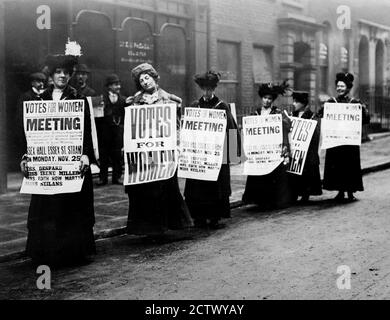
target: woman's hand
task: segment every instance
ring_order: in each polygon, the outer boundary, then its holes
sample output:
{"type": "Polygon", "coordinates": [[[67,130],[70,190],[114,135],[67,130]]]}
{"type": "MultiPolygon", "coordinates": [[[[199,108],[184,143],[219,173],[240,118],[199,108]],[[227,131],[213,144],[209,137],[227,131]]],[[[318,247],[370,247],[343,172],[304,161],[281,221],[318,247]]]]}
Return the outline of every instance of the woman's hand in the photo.
{"type": "Polygon", "coordinates": [[[82,155],[81,157],[80,164],[80,168],[79,168],[81,175],[81,177],[84,177],[88,170],[89,170],[90,166],[90,164],[89,159],[87,155],[82,155]]]}
{"type": "Polygon", "coordinates": [[[22,161],[20,163],[20,167],[21,171],[26,179],[27,177],[28,179],[28,172],[27,161],[26,159],[22,159],[22,161]]]}
{"type": "Polygon", "coordinates": [[[284,146],[282,152],[282,156],[284,159],[284,160],[283,164],[287,166],[288,165],[290,164],[290,151],[289,151],[287,146],[284,146]]]}

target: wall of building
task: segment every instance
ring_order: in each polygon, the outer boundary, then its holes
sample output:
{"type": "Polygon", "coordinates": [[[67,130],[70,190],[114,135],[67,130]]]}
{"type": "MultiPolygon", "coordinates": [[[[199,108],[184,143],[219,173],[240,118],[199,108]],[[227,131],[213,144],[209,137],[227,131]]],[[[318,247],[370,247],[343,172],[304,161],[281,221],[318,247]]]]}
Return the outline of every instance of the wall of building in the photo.
{"type": "MultiPolygon", "coordinates": [[[[316,94],[316,74],[310,69],[316,65],[316,33],[319,26],[305,16],[308,8],[306,0],[210,0],[210,13],[209,54],[210,66],[221,69],[219,60],[223,60],[223,54],[217,50],[224,46],[218,45],[221,41],[234,44],[239,48],[239,73],[235,91],[233,84],[223,80],[220,90],[223,99],[234,99],[238,106],[238,113],[242,115],[250,113],[260,103],[257,94],[258,83],[273,81],[281,81],[287,78],[291,79],[290,83],[294,88],[294,77],[300,67],[294,63],[294,46],[297,41],[307,44],[308,50],[306,59],[308,68],[302,75],[300,82],[305,84],[305,88],[311,91],[313,96],[316,94]],[[293,21],[294,28],[290,28],[289,22],[283,28],[281,20],[286,19],[293,21]],[[269,73],[265,70],[261,62],[268,64],[269,73]],[[263,61],[265,53],[271,57],[263,61]],[[231,92],[236,93],[236,100],[231,92]]],[[[290,102],[285,99],[276,102],[283,105],[290,102]]]]}

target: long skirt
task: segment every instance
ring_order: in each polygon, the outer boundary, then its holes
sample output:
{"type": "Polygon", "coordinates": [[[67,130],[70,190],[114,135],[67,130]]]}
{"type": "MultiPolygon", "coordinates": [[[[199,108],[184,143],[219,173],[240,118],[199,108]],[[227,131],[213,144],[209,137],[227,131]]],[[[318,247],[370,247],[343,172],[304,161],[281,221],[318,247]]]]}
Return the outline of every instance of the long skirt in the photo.
{"type": "Polygon", "coordinates": [[[127,234],[144,235],[160,235],[169,230],[176,230],[188,228],[193,225],[191,217],[188,208],[181,195],[178,183],[177,174],[175,176],[167,180],[137,185],[127,186],[126,190],[129,200],[129,206],[127,228],[127,234]]]}
{"type": "Polygon", "coordinates": [[[230,204],[229,197],[221,199],[217,199],[213,201],[195,201],[186,198],[186,202],[189,208],[191,215],[194,220],[204,220],[208,219],[210,220],[217,221],[223,218],[231,218],[230,209],[230,204]]]}
{"type": "Polygon", "coordinates": [[[337,148],[328,149],[326,153],[325,164],[324,179],[323,188],[327,190],[334,191],[355,192],[360,191],[364,191],[361,167],[360,158],[360,146],[342,146],[337,148]]]}
{"type": "Polygon", "coordinates": [[[69,265],[79,262],[88,255],[96,253],[93,229],[95,220],[94,215],[92,176],[90,171],[85,177],[81,192],[53,195],[32,195],[29,209],[28,220],[28,236],[26,250],[27,255],[31,257],[36,263],[56,266],[69,265]]]}
{"type": "Polygon", "coordinates": [[[191,215],[194,220],[219,220],[222,218],[231,218],[230,209],[230,202],[229,198],[231,194],[230,173],[230,168],[228,164],[223,164],[220,171],[217,181],[205,181],[201,180],[187,179],[184,193],[186,202],[189,208],[191,215]]]}
{"type": "Polygon", "coordinates": [[[284,164],[282,164],[270,174],[262,176],[248,176],[245,191],[243,197],[243,202],[247,204],[255,204],[265,209],[277,209],[286,208],[292,204],[294,196],[292,189],[292,184],[290,175],[286,172],[287,168],[284,164]]]}
{"type": "Polygon", "coordinates": [[[318,196],[322,195],[322,184],[319,165],[315,164],[311,164],[307,163],[305,166],[302,176],[291,174],[292,185],[294,194],[297,196],[318,196]]]}

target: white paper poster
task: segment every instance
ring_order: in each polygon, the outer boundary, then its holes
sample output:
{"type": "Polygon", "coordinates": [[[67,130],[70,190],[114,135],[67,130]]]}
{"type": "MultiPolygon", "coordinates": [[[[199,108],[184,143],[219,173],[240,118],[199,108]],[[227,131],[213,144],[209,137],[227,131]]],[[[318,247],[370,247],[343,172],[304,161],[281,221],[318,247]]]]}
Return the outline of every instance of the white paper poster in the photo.
{"type": "Polygon", "coordinates": [[[302,175],[308,152],[311,141],[317,125],[317,121],[313,120],[299,118],[295,117],[291,117],[292,122],[291,139],[291,153],[292,157],[289,168],[288,172],[298,175],[302,175]]]}
{"type": "Polygon", "coordinates": [[[166,180],[174,176],[177,166],[177,151],[176,104],[156,104],[152,105],[141,105],[126,107],[125,112],[124,137],[124,151],[125,173],[124,185],[133,185],[153,182],[156,181],[166,180]]]}
{"type": "Polygon", "coordinates": [[[226,134],[227,118],[225,110],[193,108],[186,108],[180,138],[179,177],[184,178],[209,181],[217,181],[222,164],[225,138],[226,134]]]}
{"type": "Polygon", "coordinates": [[[27,143],[28,169],[28,178],[24,178],[20,192],[30,194],[43,194],[48,195],[79,192],[82,188],[83,180],[80,173],[80,160],[83,153],[84,109],[84,100],[63,100],[59,101],[30,101],[24,102],[24,127],[27,143]]]}
{"type": "Polygon", "coordinates": [[[259,176],[266,175],[272,172],[282,163],[283,159],[281,156],[283,139],[282,114],[276,114],[278,115],[256,116],[243,117],[243,122],[244,152],[247,159],[244,164],[244,174],[246,175],[259,176]]]}
{"type": "Polygon", "coordinates": [[[328,149],[345,145],[352,145],[359,146],[361,145],[362,123],[362,107],[360,104],[326,103],[324,107],[324,113],[322,121],[321,120],[322,149],[328,149]]]}
{"type": "Polygon", "coordinates": [[[97,132],[94,114],[92,98],[90,97],[86,97],[89,105],[90,116],[91,120],[91,131],[93,146],[95,158],[97,160],[99,160],[99,150],[98,143],[97,132]]]}

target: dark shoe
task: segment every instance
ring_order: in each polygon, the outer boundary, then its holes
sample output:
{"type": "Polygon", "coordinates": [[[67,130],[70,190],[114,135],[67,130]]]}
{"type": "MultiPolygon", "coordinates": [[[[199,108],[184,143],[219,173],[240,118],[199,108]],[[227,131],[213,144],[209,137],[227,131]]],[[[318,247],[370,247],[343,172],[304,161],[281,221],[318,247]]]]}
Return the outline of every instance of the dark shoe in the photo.
{"type": "Polygon", "coordinates": [[[339,192],[338,195],[333,199],[338,202],[343,202],[345,201],[345,197],[344,192],[339,192]]]}
{"type": "Polygon", "coordinates": [[[222,223],[221,223],[218,221],[210,221],[209,226],[209,228],[213,230],[217,230],[226,228],[226,225],[222,223]]]}
{"type": "Polygon", "coordinates": [[[354,197],[353,193],[348,193],[348,202],[354,202],[358,200],[358,199],[354,197]]]}
{"type": "Polygon", "coordinates": [[[310,202],[309,201],[310,196],[309,195],[305,195],[303,196],[302,196],[299,202],[302,204],[306,204],[310,202]]]}

